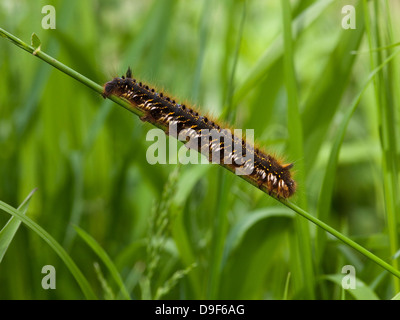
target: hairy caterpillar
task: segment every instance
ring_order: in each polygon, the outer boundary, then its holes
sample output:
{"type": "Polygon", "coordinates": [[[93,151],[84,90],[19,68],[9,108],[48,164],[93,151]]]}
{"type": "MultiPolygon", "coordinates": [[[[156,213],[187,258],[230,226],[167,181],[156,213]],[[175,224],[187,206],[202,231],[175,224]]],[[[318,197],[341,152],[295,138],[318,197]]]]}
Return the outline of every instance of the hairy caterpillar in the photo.
{"type": "MultiPolygon", "coordinates": [[[[167,129],[172,124],[176,126],[178,132],[186,131],[196,142],[187,148],[197,148],[211,160],[210,154],[218,153],[220,159],[224,165],[236,170],[243,170],[259,188],[265,188],[269,194],[281,198],[288,198],[293,195],[296,189],[296,182],[292,179],[290,170],[294,164],[282,164],[272,156],[257,148],[233,134],[230,129],[224,129],[217,123],[206,116],[201,115],[193,109],[177,102],[152,88],[132,78],[132,73],[129,67],[125,76],[115,78],[104,85],[103,97],[106,98],[113,94],[127,100],[134,106],[143,111],[142,121],[148,121],[167,129]],[[251,157],[252,161],[238,161],[243,150],[251,157]],[[218,132],[223,138],[223,142],[214,140],[209,132],[218,132]]],[[[172,134],[166,130],[166,134],[172,134]]]]}

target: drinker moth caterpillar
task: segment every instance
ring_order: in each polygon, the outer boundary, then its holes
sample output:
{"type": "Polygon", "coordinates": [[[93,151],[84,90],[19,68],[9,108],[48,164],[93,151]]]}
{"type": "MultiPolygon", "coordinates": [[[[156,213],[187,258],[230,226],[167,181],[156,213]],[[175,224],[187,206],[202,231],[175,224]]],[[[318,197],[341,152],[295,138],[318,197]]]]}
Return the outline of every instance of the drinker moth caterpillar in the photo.
{"type": "Polygon", "coordinates": [[[142,121],[147,121],[163,128],[176,127],[176,133],[172,134],[171,130],[165,129],[166,133],[175,137],[183,131],[188,139],[185,145],[189,148],[195,149],[208,157],[214,163],[220,161],[238,174],[247,175],[260,188],[266,189],[270,195],[280,198],[290,198],[296,190],[296,183],[292,178],[290,170],[294,164],[282,164],[274,157],[255,147],[233,133],[231,129],[225,129],[209,117],[201,115],[194,109],[179,103],[167,96],[144,84],[133,79],[130,67],[125,76],[115,78],[104,85],[103,98],[113,95],[126,99],[130,104],[143,112],[142,121]],[[244,159],[242,153],[246,155],[244,159]]]}

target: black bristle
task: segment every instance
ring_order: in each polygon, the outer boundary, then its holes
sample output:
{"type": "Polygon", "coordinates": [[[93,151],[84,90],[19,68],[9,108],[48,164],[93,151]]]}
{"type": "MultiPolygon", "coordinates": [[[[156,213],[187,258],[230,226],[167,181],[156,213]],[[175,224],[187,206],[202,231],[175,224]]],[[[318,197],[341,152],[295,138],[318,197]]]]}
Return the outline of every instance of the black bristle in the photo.
{"type": "Polygon", "coordinates": [[[126,73],[126,78],[132,78],[132,71],[130,67],[128,67],[128,69],[126,73]]]}

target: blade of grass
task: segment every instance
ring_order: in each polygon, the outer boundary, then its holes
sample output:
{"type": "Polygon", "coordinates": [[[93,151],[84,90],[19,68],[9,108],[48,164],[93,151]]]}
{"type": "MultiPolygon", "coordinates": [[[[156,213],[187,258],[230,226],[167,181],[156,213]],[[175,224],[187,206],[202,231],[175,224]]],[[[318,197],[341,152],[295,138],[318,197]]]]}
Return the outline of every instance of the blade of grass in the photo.
{"type": "MultiPolygon", "coordinates": [[[[88,87],[98,93],[103,94],[103,87],[74,70],[68,67],[52,57],[42,51],[37,51],[35,55],[33,55],[37,57],[66,74],[70,76],[88,87]]],[[[1,28],[0,29],[0,36],[7,39],[22,49],[32,54],[35,52],[35,48],[27,44],[18,38],[1,28]]],[[[134,113],[139,116],[143,116],[143,112],[140,109],[134,108],[126,101],[115,96],[111,96],[109,99],[119,104],[126,109],[134,113]]]]}
{"type": "MultiPolygon", "coordinates": [[[[15,217],[13,216],[12,216],[0,232],[0,264],[7,250],[17,231],[20,225],[21,221],[15,217]]],[[[21,212],[21,214],[25,215],[26,211],[27,211],[30,200],[36,189],[34,189],[26,198],[17,209],[17,210],[21,212]]]]}
{"type": "Polygon", "coordinates": [[[279,207],[267,207],[269,208],[262,209],[248,213],[233,226],[230,231],[225,242],[224,252],[223,256],[222,267],[224,267],[226,263],[228,258],[232,253],[240,244],[243,240],[245,236],[253,226],[259,223],[263,220],[272,217],[277,217],[292,218],[293,216],[292,211],[285,208],[279,207]]]}
{"type": "MultiPolygon", "coordinates": [[[[239,103],[256,85],[267,73],[270,68],[283,54],[283,50],[284,46],[283,37],[279,36],[268,48],[261,57],[255,64],[243,82],[239,84],[234,94],[232,103],[235,105],[239,103]]],[[[321,1],[316,1],[294,20],[293,25],[296,34],[300,28],[304,30],[312,24],[329,5],[333,3],[333,0],[323,0],[321,1]]]]}
{"type": "Polygon", "coordinates": [[[35,222],[28,217],[24,215],[18,210],[5,203],[2,201],[0,201],[0,209],[15,217],[24,223],[28,227],[42,238],[58,255],[63,261],[74,277],[78,283],[82,291],[87,299],[97,299],[89,283],[75,263],[62,246],[45,230],[35,222]]]}
{"type": "MultiPolygon", "coordinates": [[[[299,110],[298,93],[296,79],[296,73],[294,63],[294,54],[293,47],[291,7],[289,0],[284,0],[282,3],[284,50],[284,68],[285,80],[288,102],[287,115],[288,113],[289,148],[291,156],[295,159],[301,159],[295,163],[298,171],[296,178],[299,186],[304,186],[304,167],[302,159],[304,159],[303,140],[303,133],[301,119],[299,110]]],[[[301,280],[300,286],[305,288],[306,295],[310,298],[315,298],[314,287],[314,274],[312,262],[313,262],[310,231],[308,223],[296,215],[295,223],[298,248],[293,248],[299,250],[299,254],[302,277],[294,275],[294,279],[301,280]]],[[[307,204],[306,193],[300,192],[299,201],[302,207],[306,208],[307,204]]],[[[297,272],[295,269],[293,272],[297,272]]]]}
{"type": "MultiPolygon", "coordinates": [[[[246,6],[246,1],[244,1],[240,4],[239,2],[235,2],[231,8],[232,11],[229,15],[229,21],[233,29],[233,25],[237,23],[236,18],[235,12],[232,10],[237,10],[236,7],[237,5],[241,5],[241,15],[240,22],[237,33],[237,39],[235,44],[233,62],[229,72],[229,80],[227,84],[225,97],[224,102],[225,106],[220,117],[232,123],[236,122],[236,110],[233,109],[233,97],[235,85],[234,81],[236,72],[239,55],[240,48],[242,41],[247,9],[246,6]]],[[[225,49],[226,51],[226,56],[232,50],[229,45],[228,39],[225,49]]],[[[228,31],[227,38],[230,36],[228,31]]],[[[225,61],[224,65],[228,64],[225,61]]]]}
{"type": "Polygon", "coordinates": [[[396,294],[391,300],[400,300],[400,292],[396,294]]]}
{"type": "Polygon", "coordinates": [[[210,30],[209,29],[209,24],[210,26],[209,20],[213,12],[212,8],[216,3],[210,0],[204,0],[203,7],[199,29],[199,45],[198,56],[196,60],[196,67],[194,73],[193,83],[192,88],[192,97],[195,101],[198,100],[199,89],[200,87],[201,75],[205,57],[206,47],[207,49],[208,38],[210,30]]]}
{"type": "MultiPolygon", "coordinates": [[[[399,175],[398,156],[399,152],[398,147],[399,143],[398,139],[399,135],[398,122],[399,113],[396,109],[396,104],[395,89],[399,84],[398,79],[394,75],[398,70],[396,64],[390,63],[386,68],[382,70],[374,80],[374,85],[379,128],[380,130],[380,140],[382,157],[383,177],[383,184],[385,209],[389,238],[389,244],[390,252],[393,258],[398,248],[398,214],[400,206],[397,196],[399,193],[399,184],[398,179],[399,175]]],[[[389,43],[393,43],[393,33],[391,29],[391,23],[390,10],[387,2],[385,16],[388,21],[387,28],[379,28],[380,13],[384,10],[378,3],[373,3],[375,23],[375,27],[373,31],[368,12],[368,4],[363,0],[365,18],[368,22],[368,27],[367,31],[369,47],[372,51],[374,47],[381,47],[383,38],[387,39],[389,43]]],[[[380,64],[386,55],[390,54],[391,50],[390,45],[389,48],[383,52],[377,50],[375,58],[371,51],[370,56],[370,63],[372,69],[376,64],[380,64]]],[[[396,293],[400,290],[400,281],[396,278],[394,284],[396,293]]],[[[398,259],[393,259],[392,264],[397,270],[399,266],[398,259]]]]}
{"type": "Polygon", "coordinates": [[[75,233],[71,227],[71,225],[79,224],[83,210],[83,197],[84,171],[82,163],[82,152],[74,151],[70,157],[71,166],[74,180],[73,189],[74,194],[73,198],[74,200],[72,206],[68,229],[66,231],[65,237],[63,243],[64,247],[68,250],[71,246],[74,238],[75,237],[75,233]]]}
{"type": "Polygon", "coordinates": [[[177,0],[168,0],[160,2],[154,2],[151,8],[147,11],[146,16],[141,24],[140,30],[135,35],[134,39],[125,51],[123,60],[126,64],[130,63],[133,59],[138,60],[139,58],[141,62],[145,59],[144,64],[150,64],[152,67],[152,72],[157,73],[161,65],[163,65],[162,54],[168,43],[168,34],[173,24],[174,16],[176,13],[177,0]],[[154,39],[157,39],[157,46],[154,46],[154,39]]]}
{"type": "MultiPolygon", "coordinates": [[[[346,291],[354,297],[355,299],[360,300],[379,300],[379,298],[374,291],[370,289],[368,285],[367,285],[359,279],[356,279],[356,287],[353,289],[345,290],[346,293],[346,291]]],[[[340,286],[342,286],[343,274],[334,274],[330,275],[326,275],[320,278],[322,279],[331,281],[336,284],[340,286]]]]}
{"type": "MultiPolygon", "coordinates": [[[[380,70],[392,60],[396,56],[400,53],[400,49],[390,56],[379,66],[371,72],[360,93],[354,99],[351,105],[347,110],[339,127],[332,148],[326,168],[318,202],[317,211],[317,217],[323,220],[328,217],[332,199],[332,192],[334,184],[335,176],[340,150],[349,122],[357,107],[365,91],[380,70]]],[[[324,250],[326,238],[325,234],[319,229],[316,236],[318,245],[316,253],[317,259],[318,261],[320,259],[324,250]]]]}
{"type": "Polygon", "coordinates": [[[351,75],[356,56],[349,53],[358,49],[364,34],[364,20],[361,14],[361,8],[358,4],[355,8],[357,13],[357,28],[354,30],[342,30],[335,47],[331,52],[323,70],[312,85],[309,96],[304,103],[305,107],[302,113],[302,120],[304,131],[304,151],[307,156],[305,159],[305,169],[308,173],[313,166],[321,148],[321,145],[325,138],[329,125],[337,111],[351,75]],[[335,79],[335,85],[332,85],[332,79],[335,79]]]}
{"type": "MultiPolygon", "coordinates": [[[[268,290],[277,291],[282,291],[282,284],[281,280],[275,281],[279,277],[272,279],[268,276],[277,269],[282,270],[282,276],[285,277],[287,266],[277,267],[277,261],[286,260],[285,249],[287,245],[287,233],[293,232],[293,218],[296,216],[287,208],[277,207],[274,207],[247,213],[233,226],[228,235],[226,240],[224,268],[222,269],[221,286],[219,290],[219,299],[261,299],[266,296],[264,284],[268,280],[268,290]],[[234,279],[240,279],[240,281],[232,280],[234,279]]],[[[283,293],[282,292],[273,297],[280,299],[283,293]]],[[[288,268],[292,269],[291,264],[288,268]]]]}
{"type": "Polygon", "coordinates": [[[284,292],[283,299],[283,300],[287,300],[288,298],[289,285],[291,273],[289,272],[286,279],[284,292]]]}
{"type": "Polygon", "coordinates": [[[77,226],[74,226],[74,228],[78,234],[91,248],[98,256],[108,269],[115,282],[117,283],[121,292],[125,299],[129,300],[131,299],[129,294],[116,267],[108,255],[95,239],[91,236],[85,231],[77,226]]]}
{"type": "MultiPolygon", "coordinates": [[[[215,299],[218,297],[222,271],[224,247],[228,230],[228,224],[227,213],[229,208],[227,199],[230,191],[230,185],[231,177],[227,177],[222,171],[218,171],[218,184],[216,206],[217,215],[214,220],[212,242],[212,248],[210,256],[212,262],[207,291],[207,299],[215,299]]],[[[236,117],[236,109],[232,104],[233,84],[233,80],[236,70],[238,58],[237,58],[240,47],[246,15],[246,7],[245,2],[243,2],[242,15],[235,51],[236,52],[231,71],[231,80],[228,89],[228,104],[224,114],[231,123],[236,117]]]]}
{"type": "MultiPolygon", "coordinates": [[[[186,268],[196,262],[196,256],[191,246],[188,233],[184,223],[184,209],[185,203],[195,185],[201,177],[205,175],[210,168],[209,166],[194,166],[184,172],[177,183],[175,190],[175,194],[172,200],[170,212],[175,213],[171,223],[171,232],[181,257],[183,263],[186,268]]],[[[198,268],[194,268],[188,275],[189,280],[191,281],[197,298],[199,299],[204,298],[202,291],[202,278],[198,268]]]]}
{"type": "Polygon", "coordinates": [[[384,261],[354,241],[344,235],[338,231],[327,224],[318,219],[296,205],[289,201],[282,202],[282,203],[313,223],[327,232],[328,232],[337,238],[350,247],[359,252],[394,275],[395,276],[400,279],[400,271],[394,268],[388,263],[384,261]]]}
{"type": "Polygon", "coordinates": [[[229,186],[231,177],[227,177],[222,171],[218,171],[218,175],[217,202],[215,211],[217,215],[214,220],[213,227],[212,246],[210,257],[210,261],[212,261],[210,275],[208,280],[207,299],[217,299],[221,275],[221,270],[223,254],[224,244],[226,240],[226,236],[228,231],[228,222],[227,218],[228,204],[226,200],[228,197],[230,190],[229,186]]]}

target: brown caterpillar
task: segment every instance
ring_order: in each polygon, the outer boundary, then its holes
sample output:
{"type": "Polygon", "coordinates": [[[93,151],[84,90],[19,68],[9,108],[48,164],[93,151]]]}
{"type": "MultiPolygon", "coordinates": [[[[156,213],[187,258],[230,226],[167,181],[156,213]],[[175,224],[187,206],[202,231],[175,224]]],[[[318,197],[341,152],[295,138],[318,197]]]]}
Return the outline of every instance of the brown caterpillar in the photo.
{"type": "MultiPolygon", "coordinates": [[[[293,195],[296,189],[296,184],[291,176],[290,169],[294,164],[282,164],[272,156],[253,146],[244,140],[234,135],[230,129],[224,129],[209,117],[200,115],[197,111],[183,104],[179,104],[174,100],[160,93],[146,85],[133,79],[131,70],[129,67],[125,76],[115,78],[104,85],[103,97],[106,98],[113,94],[128,100],[131,104],[144,112],[141,120],[150,122],[165,128],[175,125],[178,133],[185,130],[193,142],[188,148],[197,148],[211,160],[211,154],[217,154],[224,165],[232,169],[246,171],[251,180],[262,189],[266,189],[269,194],[281,198],[288,198],[293,195]],[[218,132],[223,138],[223,142],[212,139],[210,132],[218,132]],[[238,161],[244,149],[246,156],[251,156],[253,161],[238,161]],[[231,141],[230,145],[225,141],[231,141]]],[[[167,129],[166,134],[171,134],[167,129]]]]}

